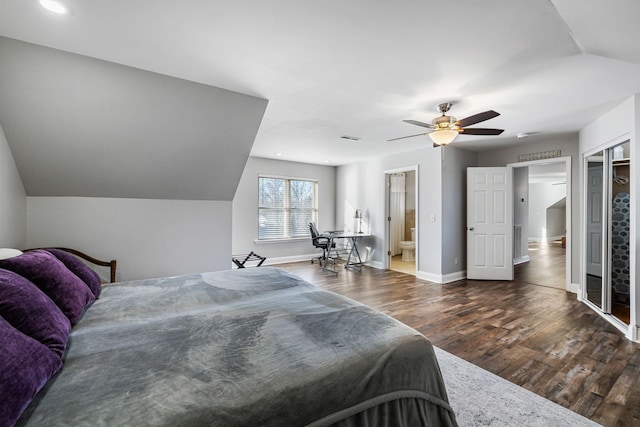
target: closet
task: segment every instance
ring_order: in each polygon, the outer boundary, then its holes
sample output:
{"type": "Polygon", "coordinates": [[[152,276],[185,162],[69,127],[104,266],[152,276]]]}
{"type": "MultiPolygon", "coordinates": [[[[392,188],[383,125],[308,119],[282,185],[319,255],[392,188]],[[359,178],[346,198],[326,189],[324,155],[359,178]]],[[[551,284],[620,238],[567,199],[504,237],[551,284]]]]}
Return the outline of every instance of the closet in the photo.
{"type": "Polygon", "coordinates": [[[613,318],[616,323],[627,326],[630,321],[630,176],[631,157],[629,140],[589,156],[585,157],[586,204],[585,209],[585,284],[584,288],[585,298],[593,308],[613,318]]]}

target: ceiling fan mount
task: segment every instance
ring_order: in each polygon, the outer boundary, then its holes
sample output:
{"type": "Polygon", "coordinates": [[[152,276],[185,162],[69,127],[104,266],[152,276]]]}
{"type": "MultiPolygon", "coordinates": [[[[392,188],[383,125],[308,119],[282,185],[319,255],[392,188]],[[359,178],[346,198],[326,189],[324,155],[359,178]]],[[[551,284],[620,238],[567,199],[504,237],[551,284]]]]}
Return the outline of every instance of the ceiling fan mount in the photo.
{"type": "Polygon", "coordinates": [[[446,145],[454,140],[458,134],[465,133],[469,135],[499,135],[505,130],[501,129],[481,128],[469,128],[465,127],[499,116],[500,114],[492,110],[485,111],[459,120],[452,116],[445,115],[452,108],[452,102],[438,104],[437,109],[442,115],[437,117],[432,120],[431,124],[413,120],[403,120],[404,122],[430,129],[428,132],[387,140],[392,141],[424,135],[428,135],[434,143],[434,147],[442,146],[446,145]]]}
{"type": "Polygon", "coordinates": [[[438,105],[437,110],[439,112],[443,114],[441,115],[445,115],[445,113],[449,111],[452,106],[452,103],[446,102],[448,103],[442,103],[438,105]]]}

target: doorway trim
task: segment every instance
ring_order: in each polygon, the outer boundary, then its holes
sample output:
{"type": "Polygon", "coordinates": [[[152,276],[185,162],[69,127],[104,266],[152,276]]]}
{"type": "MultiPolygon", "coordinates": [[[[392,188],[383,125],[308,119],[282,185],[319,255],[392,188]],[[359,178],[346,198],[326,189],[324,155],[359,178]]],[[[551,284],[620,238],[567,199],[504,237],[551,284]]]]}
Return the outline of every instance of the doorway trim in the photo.
{"type": "Polygon", "coordinates": [[[386,170],[383,171],[384,175],[385,213],[384,224],[385,222],[385,232],[384,236],[385,242],[383,246],[385,252],[383,258],[382,256],[383,262],[382,269],[390,269],[391,257],[389,253],[391,249],[390,228],[390,174],[414,171],[415,187],[415,226],[416,230],[415,232],[416,240],[415,256],[416,276],[419,269],[419,249],[420,245],[419,240],[419,224],[420,220],[419,209],[419,165],[411,165],[409,166],[386,170]]]}
{"type": "Polygon", "coordinates": [[[572,190],[572,179],[571,156],[564,156],[555,158],[522,162],[507,164],[508,167],[515,168],[543,165],[557,163],[564,163],[566,175],[566,211],[565,215],[566,233],[566,251],[565,255],[566,259],[565,264],[565,290],[580,295],[580,285],[572,283],[571,279],[572,265],[571,261],[573,249],[572,242],[572,190]]]}

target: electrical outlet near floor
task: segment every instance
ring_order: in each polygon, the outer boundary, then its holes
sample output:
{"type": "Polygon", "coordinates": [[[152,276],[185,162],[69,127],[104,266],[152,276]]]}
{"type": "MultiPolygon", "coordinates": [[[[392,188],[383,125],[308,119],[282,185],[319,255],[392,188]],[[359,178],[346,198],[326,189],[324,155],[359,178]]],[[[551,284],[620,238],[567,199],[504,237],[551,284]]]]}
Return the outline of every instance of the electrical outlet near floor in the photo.
{"type": "Polygon", "coordinates": [[[455,257],[454,260],[454,264],[457,265],[458,265],[459,261],[458,257],[455,257]]]}

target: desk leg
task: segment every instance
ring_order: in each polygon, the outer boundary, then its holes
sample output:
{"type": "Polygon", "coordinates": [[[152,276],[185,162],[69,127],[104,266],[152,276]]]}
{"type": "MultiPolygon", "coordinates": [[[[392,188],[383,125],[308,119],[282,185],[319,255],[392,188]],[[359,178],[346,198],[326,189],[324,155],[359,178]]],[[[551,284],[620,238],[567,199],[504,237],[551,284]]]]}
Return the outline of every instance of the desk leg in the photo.
{"type": "Polygon", "coordinates": [[[358,237],[352,237],[351,240],[352,242],[347,261],[345,264],[345,268],[355,269],[353,270],[361,271],[361,267],[362,263],[358,248],[357,247],[357,243],[358,237]],[[353,255],[354,251],[355,251],[354,261],[355,261],[357,255],[357,262],[354,262],[353,263],[350,261],[353,255]]]}
{"type": "Polygon", "coordinates": [[[323,271],[328,271],[333,273],[337,275],[339,273],[335,270],[330,268],[328,268],[328,264],[330,257],[331,252],[331,248],[333,247],[334,242],[334,238],[330,234],[328,242],[327,256],[325,260],[324,259],[324,264],[322,268],[323,271]]]}

